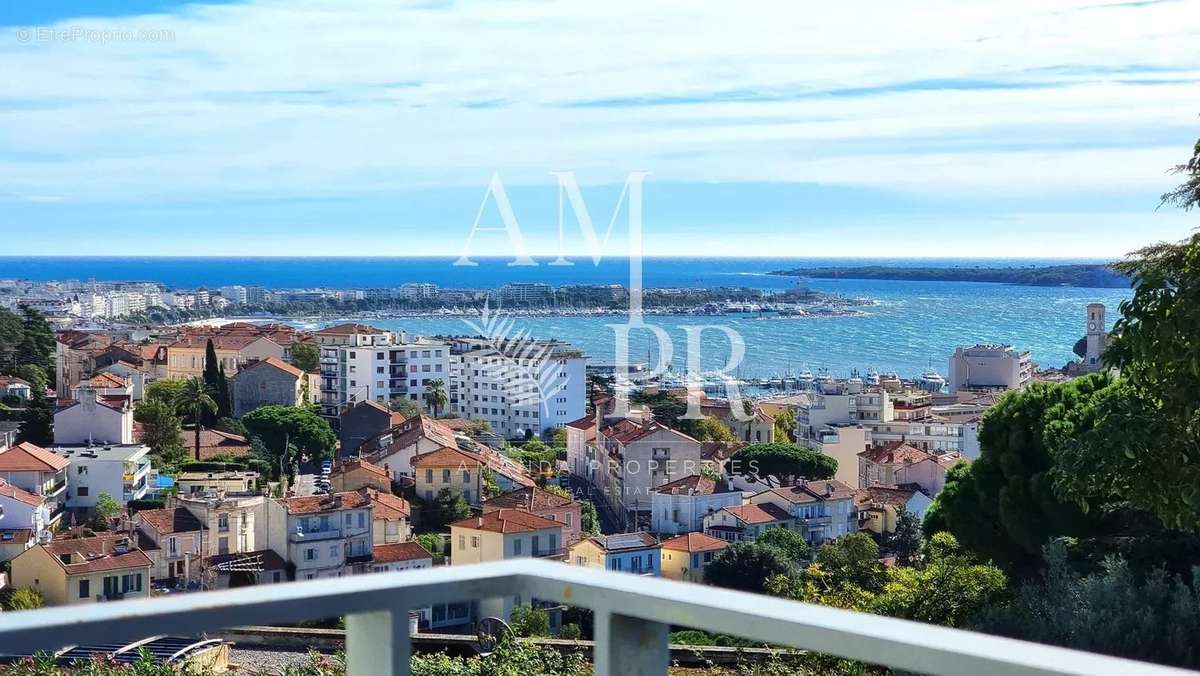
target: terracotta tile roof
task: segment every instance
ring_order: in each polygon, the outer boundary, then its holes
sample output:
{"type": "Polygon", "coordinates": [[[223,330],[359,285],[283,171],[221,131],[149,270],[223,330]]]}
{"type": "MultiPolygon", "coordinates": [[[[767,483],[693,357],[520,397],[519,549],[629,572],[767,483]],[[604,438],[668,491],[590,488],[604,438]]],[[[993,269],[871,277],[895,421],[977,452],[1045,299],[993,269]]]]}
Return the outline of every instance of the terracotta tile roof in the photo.
{"type": "Polygon", "coordinates": [[[515,533],[563,527],[561,523],[549,520],[526,511],[517,509],[499,509],[480,516],[467,518],[450,524],[451,527],[456,527],[500,533],[515,533]]]}
{"type": "Polygon", "coordinates": [[[416,542],[405,542],[401,543],[373,545],[373,563],[386,563],[427,559],[432,560],[432,554],[416,542]]]}
{"type": "Polygon", "coordinates": [[[357,323],[346,323],[327,327],[314,332],[315,334],[326,335],[383,334],[383,330],[369,325],[357,323]]]}
{"type": "Polygon", "coordinates": [[[254,551],[213,555],[207,558],[209,565],[217,565],[229,562],[258,558],[264,571],[286,570],[286,561],[277,553],[270,549],[264,549],[254,551]]]}
{"type": "Polygon", "coordinates": [[[723,550],[728,546],[728,542],[701,533],[691,532],[661,542],[663,548],[675,551],[682,551],[692,553],[723,550]]]}
{"type": "Polygon", "coordinates": [[[363,453],[383,456],[390,455],[394,449],[402,449],[413,445],[423,438],[433,441],[444,447],[459,448],[455,432],[445,424],[424,414],[421,414],[408,419],[401,418],[400,424],[393,423],[391,429],[364,442],[362,449],[363,453]],[[386,449],[380,448],[381,440],[390,436],[391,440],[386,449]]]}
{"type": "Polygon", "coordinates": [[[40,506],[44,501],[43,497],[24,490],[0,478],[0,496],[10,498],[31,506],[40,506]]]}
{"type": "Polygon", "coordinates": [[[871,462],[879,464],[914,463],[931,458],[930,454],[903,441],[896,441],[859,452],[858,457],[863,458],[871,462]]]}
{"type": "Polygon", "coordinates": [[[658,487],[654,491],[664,494],[686,495],[690,494],[701,495],[709,495],[719,492],[717,482],[709,478],[699,475],[690,475],[658,487]]]}
{"type": "Polygon", "coordinates": [[[567,426],[572,428],[586,431],[595,427],[595,419],[591,416],[585,416],[577,420],[567,423],[567,426]]]}
{"type": "Polygon", "coordinates": [[[10,472],[33,471],[56,472],[65,468],[70,464],[68,460],[28,442],[23,442],[0,453],[0,471],[10,472]]]}
{"type": "Polygon", "coordinates": [[[410,504],[404,498],[370,488],[362,488],[358,492],[362,493],[373,505],[373,519],[390,520],[410,519],[411,511],[410,504]]]}
{"type": "Polygon", "coordinates": [[[331,475],[341,475],[359,469],[386,479],[391,479],[388,471],[383,468],[360,459],[355,459],[342,462],[332,469],[331,475]]]}
{"type": "Polygon", "coordinates": [[[206,530],[205,525],[185,508],[181,507],[141,511],[136,514],[137,521],[147,524],[160,534],[168,534],[206,530]]]}
{"type": "Polygon", "coordinates": [[[414,468],[475,467],[482,467],[485,463],[475,454],[449,447],[444,447],[434,451],[414,456],[411,463],[414,468]]]}
{"type": "Polygon", "coordinates": [[[624,445],[633,443],[645,437],[658,432],[664,432],[681,437],[688,440],[696,441],[687,435],[672,429],[656,421],[651,421],[647,423],[641,423],[628,419],[623,419],[605,428],[601,431],[607,438],[615,440],[624,445]]]}
{"type": "Polygon", "coordinates": [[[854,494],[854,505],[860,509],[883,505],[895,507],[907,503],[917,491],[912,489],[907,489],[877,486],[857,489],[854,494]]]}
{"type": "Polygon", "coordinates": [[[772,493],[794,504],[802,504],[827,500],[833,500],[851,498],[854,492],[848,485],[836,480],[818,480],[786,487],[767,489],[772,493]]]}
{"type": "Polygon", "coordinates": [[[305,377],[305,372],[298,368],[274,356],[271,356],[264,359],[251,363],[244,367],[239,373],[247,371],[261,366],[268,365],[273,367],[296,378],[301,378],[305,377]]]}
{"type": "Polygon", "coordinates": [[[119,377],[114,374],[102,372],[92,377],[89,381],[92,387],[102,389],[127,388],[128,384],[124,379],[119,377]]]}
{"type": "Polygon", "coordinates": [[[726,507],[722,510],[730,513],[741,521],[748,524],[758,524],[790,520],[790,516],[786,511],[771,503],[749,504],[738,506],[726,507]]]}
{"type": "Polygon", "coordinates": [[[71,575],[112,570],[151,567],[152,560],[143,552],[135,547],[127,536],[112,534],[99,534],[93,537],[75,538],[56,540],[42,546],[58,565],[71,575]],[[117,553],[117,548],[123,545],[128,548],[124,553],[117,553]],[[65,555],[70,555],[71,563],[67,563],[61,558],[65,555]]]}
{"type": "Polygon", "coordinates": [[[262,338],[256,335],[218,335],[208,336],[201,335],[197,336],[184,336],[167,347],[181,349],[206,349],[208,341],[212,340],[215,350],[239,351],[262,338]]]}
{"type": "Polygon", "coordinates": [[[462,432],[471,429],[474,423],[470,420],[462,418],[446,418],[444,419],[438,419],[437,422],[456,432],[462,432]]]}
{"type": "Polygon", "coordinates": [[[360,508],[372,504],[365,494],[357,492],[341,492],[330,495],[320,495],[285,498],[277,500],[288,513],[293,515],[308,514],[315,514],[321,512],[360,508]]]}
{"type": "Polygon", "coordinates": [[[15,385],[19,385],[30,386],[30,383],[20,378],[14,376],[0,375],[0,387],[15,385]]]}
{"type": "Polygon", "coordinates": [[[482,507],[484,513],[500,509],[519,509],[533,512],[564,507],[574,504],[574,499],[561,496],[533,486],[518,489],[495,497],[483,502],[482,507]]]}
{"type": "Polygon", "coordinates": [[[5,528],[0,530],[0,544],[25,544],[34,539],[34,531],[30,528],[5,528]]]}
{"type": "Polygon", "coordinates": [[[933,456],[934,461],[945,468],[949,469],[960,462],[965,462],[970,463],[970,459],[957,452],[952,452],[933,456]]]}

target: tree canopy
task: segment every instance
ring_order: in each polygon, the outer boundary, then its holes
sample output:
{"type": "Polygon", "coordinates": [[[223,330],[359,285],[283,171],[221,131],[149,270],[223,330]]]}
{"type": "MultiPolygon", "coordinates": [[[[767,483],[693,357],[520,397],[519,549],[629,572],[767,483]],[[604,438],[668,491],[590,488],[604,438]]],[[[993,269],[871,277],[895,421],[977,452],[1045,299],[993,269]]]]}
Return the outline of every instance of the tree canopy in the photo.
{"type": "Polygon", "coordinates": [[[733,543],[724,550],[705,567],[704,574],[706,583],[730,589],[763,593],[765,581],[773,576],[787,574],[793,570],[793,563],[784,552],[775,547],[756,543],[733,543]]]}
{"type": "Polygon", "coordinates": [[[295,342],[291,348],[291,363],[298,368],[307,373],[311,373],[319,368],[319,350],[315,344],[304,342],[295,342]]]}
{"type": "Polygon", "coordinates": [[[785,554],[790,561],[797,565],[804,565],[808,560],[811,554],[810,548],[807,542],[801,534],[793,530],[785,528],[772,528],[755,538],[755,544],[775,547],[785,554]]]}
{"type": "Polygon", "coordinates": [[[270,405],[255,409],[242,418],[242,423],[249,434],[259,439],[270,453],[277,458],[281,457],[290,465],[295,459],[290,454],[292,450],[315,459],[331,458],[336,448],[337,438],[329,423],[310,409],[279,405],[270,405]]]}
{"type": "Polygon", "coordinates": [[[760,477],[773,476],[783,481],[792,481],[800,478],[815,480],[832,478],[836,472],[838,463],[836,459],[813,450],[783,443],[750,444],[732,457],[728,464],[731,474],[752,475],[760,477]]]}

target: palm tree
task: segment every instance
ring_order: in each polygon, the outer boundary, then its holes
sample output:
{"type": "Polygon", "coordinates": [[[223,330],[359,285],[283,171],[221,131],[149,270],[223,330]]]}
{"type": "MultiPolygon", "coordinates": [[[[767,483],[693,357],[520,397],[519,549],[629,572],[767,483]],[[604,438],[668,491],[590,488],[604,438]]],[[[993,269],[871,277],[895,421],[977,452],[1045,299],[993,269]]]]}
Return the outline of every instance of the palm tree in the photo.
{"type": "Polygon", "coordinates": [[[427,404],[433,412],[436,418],[442,408],[448,403],[448,398],[446,393],[444,380],[439,379],[432,379],[426,387],[425,396],[427,404]]]}
{"type": "Polygon", "coordinates": [[[193,376],[185,381],[178,395],[176,403],[180,410],[187,410],[193,414],[195,434],[195,459],[200,462],[200,441],[201,423],[204,412],[212,413],[217,411],[218,407],[214,397],[216,393],[214,388],[207,384],[201,376],[193,376]]]}

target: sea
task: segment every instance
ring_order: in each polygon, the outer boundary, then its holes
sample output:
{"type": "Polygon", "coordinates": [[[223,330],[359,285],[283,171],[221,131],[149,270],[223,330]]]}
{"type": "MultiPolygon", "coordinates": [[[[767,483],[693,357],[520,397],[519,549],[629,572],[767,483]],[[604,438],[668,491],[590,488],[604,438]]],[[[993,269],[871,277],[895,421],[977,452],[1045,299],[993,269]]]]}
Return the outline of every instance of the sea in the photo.
{"type": "MultiPolygon", "coordinates": [[[[1129,289],[1041,287],[969,282],[920,282],[852,279],[822,280],[774,276],[771,271],[808,267],[884,265],[923,267],[1037,266],[1104,262],[1096,259],[1056,258],[1025,259],[749,258],[650,258],[643,260],[643,283],[647,288],[748,287],[780,291],[795,286],[872,300],[861,316],[812,319],[752,314],[709,316],[647,316],[646,323],[662,328],[671,338],[671,360],[675,369],[684,370],[688,358],[686,326],[725,326],[703,330],[698,359],[703,371],[729,367],[732,343],[725,329],[740,335],[745,355],[729,370],[742,377],[775,377],[805,369],[843,376],[875,370],[914,377],[931,367],[944,374],[955,347],[983,343],[1004,343],[1029,352],[1042,368],[1060,367],[1075,358],[1071,348],[1085,334],[1085,305],[1095,302],[1106,304],[1110,326],[1129,289]]],[[[511,282],[540,282],[556,286],[571,284],[629,284],[629,261],[622,258],[572,259],[573,266],[553,266],[549,258],[536,259],[537,266],[514,266],[508,259],[474,258],[472,266],[454,265],[454,257],[386,258],[208,258],[0,257],[0,277],[39,280],[155,281],[177,289],[241,284],[278,288],[387,288],[410,282],[429,282],[445,288],[496,288],[511,282]]],[[[556,338],[575,344],[596,361],[611,361],[617,347],[613,325],[625,321],[622,316],[514,316],[512,329],[539,338],[556,338]]],[[[480,334],[480,320],[451,317],[383,317],[370,320],[378,327],[424,335],[480,334]]],[[[632,332],[629,353],[632,361],[656,361],[659,343],[647,329],[632,332]]],[[[316,328],[342,318],[305,319],[288,318],[301,327],[316,328]]]]}

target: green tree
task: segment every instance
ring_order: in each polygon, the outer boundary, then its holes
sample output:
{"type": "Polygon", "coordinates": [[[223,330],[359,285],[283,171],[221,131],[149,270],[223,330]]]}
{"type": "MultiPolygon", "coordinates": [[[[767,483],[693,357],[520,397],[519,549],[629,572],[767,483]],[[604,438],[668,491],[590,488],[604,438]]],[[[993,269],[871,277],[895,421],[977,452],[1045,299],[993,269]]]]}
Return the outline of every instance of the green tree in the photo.
{"type": "Polygon", "coordinates": [[[327,421],[310,409],[278,405],[259,407],[244,416],[241,421],[248,433],[253,437],[260,439],[277,463],[281,457],[288,466],[296,459],[290,456],[293,450],[315,459],[331,458],[336,448],[337,437],[327,421]]]}
{"type": "Polygon", "coordinates": [[[47,390],[50,385],[49,377],[43,367],[35,364],[23,364],[17,366],[11,370],[11,374],[26,381],[30,384],[33,396],[44,397],[47,390]]]}
{"type": "Polygon", "coordinates": [[[771,528],[754,540],[755,544],[775,547],[785,554],[792,563],[798,565],[804,565],[808,560],[811,554],[810,548],[807,542],[800,533],[786,528],[771,528]]]}
{"type": "Polygon", "coordinates": [[[1021,391],[1007,393],[985,414],[979,433],[981,455],[973,464],[956,466],[948,472],[945,486],[936,499],[928,519],[937,519],[963,546],[1015,574],[1026,575],[1040,565],[1042,546],[1055,536],[1089,537],[1104,532],[1099,508],[1085,511],[1075,502],[1058,498],[1051,473],[1055,463],[1047,447],[1047,423],[1063,420],[1093,393],[1108,386],[1111,378],[1099,373],[1059,384],[1035,383],[1021,391]]]}
{"type": "Polygon", "coordinates": [[[728,461],[729,473],[741,475],[751,475],[759,477],[775,476],[782,482],[791,482],[800,478],[815,480],[832,478],[837,470],[837,460],[814,450],[782,443],[750,444],[728,461]]]}
{"type": "Polygon", "coordinates": [[[155,453],[161,455],[181,448],[183,444],[181,422],[174,407],[158,399],[146,399],[141,402],[134,411],[134,420],[142,425],[143,432],[141,441],[155,453]]]}
{"type": "Polygon", "coordinates": [[[439,564],[445,560],[444,543],[442,536],[439,533],[423,533],[415,536],[414,540],[425,549],[431,553],[434,563],[439,564]]]}
{"type": "Polygon", "coordinates": [[[402,414],[406,419],[414,417],[423,413],[423,410],[418,402],[408,398],[402,397],[395,397],[388,403],[392,411],[402,414]]]}
{"type": "Polygon", "coordinates": [[[709,416],[706,416],[694,422],[695,438],[699,441],[722,442],[735,442],[737,439],[729,428],[721,421],[709,416]]]}
{"type": "Polygon", "coordinates": [[[796,415],[794,410],[790,408],[784,408],[777,413],[774,418],[774,432],[775,440],[779,442],[795,442],[796,415]]]}
{"type": "Polygon", "coordinates": [[[146,385],[144,394],[143,401],[157,400],[173,407],[180,416],[191,413],[179,407],[179,402],[187,381],[182,379],[162,379],[146,385]]]}
{"type": "Polygon", "coordinates": [[[901,505],[896,511],[896,530],[887,536],[886,543],[889,550],[896,555],[897,561],[900,565],[909,566],[913,565],[924,546],[924,539],[920,522],[914,514],[901,505]]]}
{"type": "Polygon", "coordinates": [[[217,412],[217,406],[212,388],[200,376],[193,376],[185,381],[183,386],[179,391],[176,404],[179,409],[191,412],[193,417],[194,437],[194,457],[196,461],[200,461],[200,433],[205,415],[217,412]]]}
{"type": "Polygon", "coordinates": [[[30,306],[20,305],[22,329],[20,340],[16,348],[16,356],[17,364],[32,364],[38,366],[46,373],[53,373],[55,369],[55,358],[56,352],[54,332],[44,314],[30,306]]]}
{"type": "Polygon", "coordinates": [[[581,531],[583,535],[597,535],[601,534],[600,524],[597,509],[592,501],[585,499],[578,499],[581,509],[581,531]]]}
{"type": "Polygon", "coordinates": [[[419,503],[419,515],[421,528],[425,531],[443,531],[451,523],[470,517],[472,513],[471,507],[460,493],[455,493],[448,489],[442,489],[432,501],[419,503]]]}
{"type": "MultiPolygon", "coordinates": [[[[963,627],[984,609],[1003,602],[1007,594],[1007,579],[1003,572],[994,566],[979,564],[965,556],[958,554],[941,557],[935,554],[927,557],[925,568],[898,566],[887,569],[885,583],[882,590],[871,602],[868,608],[871,612],[951,627],[963,627]]],[[[954,539],[945,532],[940,535],[954,539]]]]}
{"type": "Polygon", "coordinates": [[[120,503],[112,496],[107,493],[101,493],[97,498],[94,513],[92,525],[94,529],[99,531],[108,530],[109,524],[109,520],[119,515],[124,511],[120,503]]]}
{"type": "Polygon", "coordinates": [[[555,448],[567,448],[567,430],[563,427],[556,427],[551,434],[550,439],[551,446],[555,448]]]}
{"type": "Polygon", "coordinates": [[[516,605],[510,613],[509,624],[518,637],[536,637],[549,635],[549,617],[546,611],[526,605],[516,605]]]}
{"type": "Polygon", "coordinates": [[[426,385],[424,397],[427,404],[435,418],[448,402],[448,396],[446,390],[444,381],[440,379],[433,379],[426,385]]]}
{"type": "Polygon", "coordinates": [[[220,431],[244,437],[248,436],[248,432],[241,420],[231,417],[223,417],[218,420],[214,428],[220,431]]]}
{"type": "Polygon", "coordinates": [[[318,370],[319,366],[319,348],[314,344],[306,342],[297,342],[292,344],[291,353],[291,363],[298,368],[306,373],[310,373],[318,370]]]}
{"type": "Polygon", "coordinates": [[[40,591],[27,587],[22,587],[9,590],[5,597],[4,609],[10,611],[31,610],[40,608],[44,606],[44,600],[40,591]]]}
{"type": "Polygon", "coordinates": [[[203,423],[207,428],[214,425],[217,418],[229,414],[221,409],[222,403],[227,397],[227,383],[221,375],[221,364],[217,356],[213,342],[211,338],[206,342],[205,360],[203,372],[203,380],[210,390],[210,394],[217,407],[210,412],[201,411],[204,416],[203,423]],[[221,394],[224,389],[225,395],[221,394]]]}
{"type": "Polygon", "coordinates": [[[49,400],[44,396],[36,393],[27,404],[22,417],[22,421],[18,436],[19,441],[31,443],[40,446],[46,446],[53,443],[53,427],[54,409],[49,400]]]}
{"type": "Polygon", "coordinates": [[[18,315],[0,307],[0,372],[8,373],[19,365],[16,357],[18,345],[22,342],[24,330],[21,318],[18,315]]]}
{"type": "Polygon", "coordinates": [[[704,575],[706,583],[730,589],[760,593],[764,591],[764,585],[767,579],[777,575],[785,575],[793,571],[794,564],[784,552],[773,546],[762,545],[757,543],[733,543],[714,558],[705,568],[704,575]]]}
{"type": "MultiPolygon", "coordinates": [[[[1200,530],[1200,419],[1200,340],[1200,233],[1179,244],[1162,243],[1140,250],[1115,266],[1134,280],[1134,297],[1121,303],[1121,312],[1103,356],[1107,364],[1119,368],[1122,378],[1088,395],[1077,408],[1064,413],[1047,431],[1058,470],[1053,474],[1059,492],[1086,510],[1092,501],[1127,501],[1135,507],[1151,512],[1169,526],[1194,532],[1200,530]]],[[[1196,158],[1191,159],[1192,184],[1180,187],[1190,197],[1178,196],[1178,203],[1194,207],[1196,158]]]]}
{"type": "Polygon", "coordinates": [[[819,547],[813,560],[830,576],[830,581],[835,585],[852,585],[870,592],[879,591],[884,581],[884,574],[877,543],[865,533],[852,533],[838,538],[819,547]]]}

